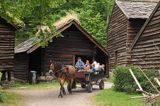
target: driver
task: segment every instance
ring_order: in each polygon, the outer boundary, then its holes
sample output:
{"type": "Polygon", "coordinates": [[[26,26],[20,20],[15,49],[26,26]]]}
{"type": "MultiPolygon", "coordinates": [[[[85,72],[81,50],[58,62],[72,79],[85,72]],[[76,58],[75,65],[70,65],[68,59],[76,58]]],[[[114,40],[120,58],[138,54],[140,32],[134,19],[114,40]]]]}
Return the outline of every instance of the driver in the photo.
{"type": "Polygon", "coordinates": [[[82,71],[83,70],[85,65],[84,64],[84,63],[79,56],[75,66],[78,70],[78,71],[82,71]]]}

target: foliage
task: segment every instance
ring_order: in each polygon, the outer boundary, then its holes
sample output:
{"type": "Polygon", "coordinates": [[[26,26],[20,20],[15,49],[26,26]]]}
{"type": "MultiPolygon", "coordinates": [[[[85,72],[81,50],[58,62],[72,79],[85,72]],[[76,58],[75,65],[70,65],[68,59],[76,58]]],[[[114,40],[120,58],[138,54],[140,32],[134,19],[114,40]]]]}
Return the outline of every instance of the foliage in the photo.
{"type": "MultiPolygon", "coordinates": [[[[141,85],[144,90],[149,92],[153,92],[154,90],[150,83],[149,82],[138,68],[134,66],[126,66],[128,67],[124,66],[120,65],[121,66],[116,66],[114,72],[113,71],[114,77],[114,89],[118,91],[122,91],[130,93],[136,92],[136,89],[138,89],[138,87],[135,82],[129,71],[130,67],[131,68],[137,78],[141,85]]],[[[149,77],[152,82],[154,82],[154,77],[158,76],[158,72],[154,70],[146,70],[144,71],[147,76],[149,77]]]]}
{"type": "MultiPolygon", "coordinates": [[[[17,26],[23,26],[24,23],[20,20],[21,15],[20,15],[24,9],[24,8],[19,9],[20,7],[18,6],[21,6],[17,4],[20,2],[14,2],[10,0],[0,0],[0,11],[1,17],[5,19],[11,23],[16,25],[17,26]],[[17,5],[17,7],[14,6],[17,5]]],[[[21,7],[23,7],[22,5],[21,7]]]]}
{"type": "Polygon", "coordinates": [[[22,22],[26,25],[16,33],[16,39],[17,43],[19,43],[27,39],[36,35],[36,37],[40,40],[38,40],[42,46],[47,45],[49,40],[50,41],[51,41],[50,36],[56,35],[60,35],[55,32],[55,27],[54,29],[53,23],[61,17],[65,16],[68,13],[73,13],[71,12],[77,13],[81,22],[83,27],[87,29],[101,44],[105,45],[106,43],[106,36],[107,20],[111,13],[111,11],[113,0],[84,0],[0,0],[0,10],[1,16],[6,18],[6,19],[15,23],[20,23],[22,22]],[[36,33],[44,26],[50,29],[51,30],[44,32],[46,33],[36,33]]]}
{"type": "Polygon", "coordinates": [[[0,93],[0,102],[3,102],[5,97],[6,96],[2,93],[0,93]]]}
{"type": "Polygon", "coordinates": [[[0,106],[22,106],[23,104],[23,100],[22,96],[12,92],[0,90],[1,93],[0,98],[2,97],[3,99],[2,98],[3,102],[0,102],[0,106]]]}
{"type": "Polygon", "coordinates": [[[143,106],[144,104],[142,99],[132,99],[131,97],[139,96],[141,95],[133,94],[129,94],[127,93],[114,91],[113,89],[108,89],[110,90],[104,90],[99,93],[93,97],[93,99],[96,103],[97,104],[99,105],[97,106],[143,106]]]}
{"type": "Polygon", "coordinates": [[[79,17],[81,21],[83,27],[87,29],[94,37],[96,39],[103,45],[105,46],[106,44],[106,34],[107,36],[106,32],[108,23],[107,23],[109,18],[108,17],[110,16],[112,7],[113,0],[100,0],[102,1],[97,0],[93,0],[89,1],[90,0],[84,0],[82,3],[82,8],[78,9],[77,13],[78,11],[79,13],[79,17]]]}

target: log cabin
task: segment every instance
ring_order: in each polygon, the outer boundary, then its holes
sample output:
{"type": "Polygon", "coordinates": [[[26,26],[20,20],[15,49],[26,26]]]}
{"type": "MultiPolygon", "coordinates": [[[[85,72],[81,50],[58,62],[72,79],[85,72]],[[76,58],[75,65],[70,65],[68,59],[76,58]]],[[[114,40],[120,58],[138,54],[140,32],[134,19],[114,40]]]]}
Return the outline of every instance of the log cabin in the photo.
{"type": "Polygon", "coordinates": [[[4,17],[3,19],[0,15],[0,71],[2,74],[1,81],[6,81],[4,80],[10,81],[11,79],[11,74],[14,70],[14,53],[15,37],[15,30],[19,28],[20,28],[20,27],[16,25],[11,22],[8,22],[8,19],[7,21],[4,17]]]}
{"type": "Polygon", "coordinates": [[[81,57],[83,61],[89,60],[91,63],[93,59],[94,59],[101,64],[105,64],[106,66],[106,75],[109,76],[108,65],[108,52],[90,35],[80,24],[76,19],[72,18],[68,18],[64,21],[60,21],[58,24],[55,24],[57,31],[61,33],[64,37],[53,37],[53,42],[50,42],[44,49],[40,46],[33,43],[35,38],[32,38],[24,42],[23,42],[15,47],[15,71],[14,75],[16,79],[23,81],[28,82],[29,78],[29,74],[31,70],[35,70],[37,73],[37,75],[41,75],[41,74],[49,71],[50,60],[61,63],[65,65],[75,65],[75,63],[78,57],[81,57]]]}
{"type": "Polygon", "coordinates": [[[153,10],[156,6],[157,2],[142,1],[138,1],[130,0],[131,1],[123,0],[116,0],[112,11],[112,15],[111,15],[109,24],[108,29],[108,33],[107,44],[108,42],[107,49],[108,51],[110,56],[109,61],[109,69],[112,70],[115,65],[120,64],[126,65],[131,63],[131,57],[130,48],[135,38],[135,37],[142,27],[147,19],[148,19],[153,10]]]}
{"type": "Polygon", "coordinates": [[[130,49],[131,51],[131,60],[132,64],[137,65],[144,69],[160,69],[160,2],[159,2],[149,18],[144,25],[140,31],[136,36],[132,44],[130,49]]]}

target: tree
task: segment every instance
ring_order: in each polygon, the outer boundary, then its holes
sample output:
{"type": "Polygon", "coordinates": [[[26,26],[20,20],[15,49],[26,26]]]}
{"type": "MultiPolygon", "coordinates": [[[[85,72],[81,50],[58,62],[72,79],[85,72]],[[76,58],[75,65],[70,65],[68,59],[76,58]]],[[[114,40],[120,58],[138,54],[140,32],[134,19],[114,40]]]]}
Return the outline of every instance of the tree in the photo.
{"type": "Polygon", "coordinates": [[[1,16],[7,18],[7,20],[11,21],[15,23],[25,25],[22,29],[18,30],[16,34],[16,39],[17,43],[21,42],[31,37],[35,37],[35,34],[41,46],[42,45],[47,45],[48,41],[51,41],[51,36],[58,35],[53,25],[53,23],[59,19],[59,18],[64,16],[68,13],[72,13],[73,12],[78,14],[81,23],[83,27],[93,35],[93,37],[97,39],[101,44],[105,45],[106,43],[106,33],[107,23],[108,18],[110,15],[113,1],[111,0],[59,0],[0,0],[0,10],[1,16]],[[45,28],[44,27],[48,29],[50,30],[45,30],[41,28],[45,28]]]}

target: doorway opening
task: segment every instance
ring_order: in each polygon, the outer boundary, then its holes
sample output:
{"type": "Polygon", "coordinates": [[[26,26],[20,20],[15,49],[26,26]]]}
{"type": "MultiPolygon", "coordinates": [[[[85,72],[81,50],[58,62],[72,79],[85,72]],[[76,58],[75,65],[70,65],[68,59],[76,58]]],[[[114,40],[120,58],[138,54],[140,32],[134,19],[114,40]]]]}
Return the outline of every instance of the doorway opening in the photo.
{"type": "Polygon", "coordinates": [[[38,76],[39,75],[41,74],[41,48],[40,48],[36,50],[29,55],[29,72],[32,71],[36,71],[38,76]]]}

